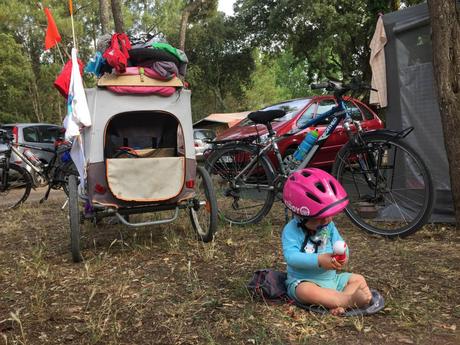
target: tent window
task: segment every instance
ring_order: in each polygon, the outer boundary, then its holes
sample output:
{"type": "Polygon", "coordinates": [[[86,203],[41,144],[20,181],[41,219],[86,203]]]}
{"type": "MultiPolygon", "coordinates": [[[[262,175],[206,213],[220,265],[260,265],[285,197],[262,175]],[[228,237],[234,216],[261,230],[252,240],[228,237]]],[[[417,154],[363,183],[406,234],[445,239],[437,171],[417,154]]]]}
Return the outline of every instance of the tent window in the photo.
{"type": "Polygon", "coordinates": [[[424,26],[401,32],[397,34],[398,52],[398,59],[400,66],[412,66],[432,62],[432,46],[430,28],[429,26],[424,26]]]}

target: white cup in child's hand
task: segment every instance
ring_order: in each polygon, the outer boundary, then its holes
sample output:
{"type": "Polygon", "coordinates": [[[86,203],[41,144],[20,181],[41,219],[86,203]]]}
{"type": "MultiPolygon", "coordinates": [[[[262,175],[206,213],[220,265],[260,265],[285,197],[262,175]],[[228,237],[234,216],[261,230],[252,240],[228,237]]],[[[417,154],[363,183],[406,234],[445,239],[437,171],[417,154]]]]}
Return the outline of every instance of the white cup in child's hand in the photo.
{"type": "Polygon", "coordinates": [[[333,245],[333,256],[338,262],[342,262],[346,260],[346,251],[347,245],[344,241],[338,240],[340,241],[336,241],[333,245]]]}

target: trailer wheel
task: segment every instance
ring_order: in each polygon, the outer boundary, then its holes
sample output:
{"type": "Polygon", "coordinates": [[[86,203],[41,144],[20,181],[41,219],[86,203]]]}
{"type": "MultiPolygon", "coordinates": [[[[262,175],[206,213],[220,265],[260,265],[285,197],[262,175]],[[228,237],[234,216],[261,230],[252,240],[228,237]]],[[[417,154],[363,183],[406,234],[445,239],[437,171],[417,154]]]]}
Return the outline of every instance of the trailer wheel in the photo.
{"type": "Polygon", "coordinates": [[[79,207],[78,188],[78,182],[77,176],[73,175],[69,175],[68,180],[69,202],[69,211],[70,233],[70,238],[71,250],[72,258],[73,262],[81,262],[82,258],[80,250],[80,225],[81,216],[79,207]]]}
{"type": "Polygon", "coordinates": [[[202,167],[198,165],[195,183],[195,190],[196,194],[193,200],[193,206],[189,208],[190,216],[192,224],[198,239],[204,242],[211,242],[217,229],[218,216],[217,215],[217,203],[215,194],[209,173],[202,167]]]}

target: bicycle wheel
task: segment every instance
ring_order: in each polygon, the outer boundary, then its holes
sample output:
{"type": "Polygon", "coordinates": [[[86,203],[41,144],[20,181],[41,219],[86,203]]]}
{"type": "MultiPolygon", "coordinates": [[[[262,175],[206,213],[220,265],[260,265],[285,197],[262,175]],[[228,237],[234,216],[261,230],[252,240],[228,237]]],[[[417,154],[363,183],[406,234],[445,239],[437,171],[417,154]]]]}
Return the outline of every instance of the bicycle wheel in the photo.
{"type": "Polygon", "coordinates": [[[195,183],[195,197],[193,201],[193,206],[189,210],[192,224],[198,239],[204,242],[211,242],[217,229],[217,210],[218,210],[216,198],[209,173],[202,167],[198,165],[195,183]]]}
{"type": "Polygon", "coordinates": [[[225,220],[232,224],[243,225],[259,222],[271,209],[275,197],[274,176],[272,165],[265,155],[257,158],[257,148],[243,145],[228,145],[220,148],[211,155],[206,162],[206,168],[210,174],[216,192],[219,215],[225,220]]]}
{"type": "Polygon", "coordinates": [[[78,180],[77,176],[73,175],[69,175],[68,180],[69,202],[70,241],[72,258],[73,262],[78,262],[82,261],[82,258],[80,250],[80,223],[81,217],[80,212],[78,192],[78,180]]]}
{"type": "Polygon", "coordinates": [[[338,153],[332,172],[347,191],[350,202],[345,211],[354,223],[368,232],[389,237],[403,237],[414,233],[428,221],[432,210],[434,198],[433,187],[430,173],[417,153],[412,150],[406,143],[389,135],[381,134],[366,134],[362,136],[363,145],[348,144],[338,153]]]}
{"type": "Polygon", "coordinates": [[[5,190],[2,190],[3,180],[3,167],[0,167],[0,209],[4,210],[17,208],[26,201],[30,193],[32,186],[32,179],[30,175],[27,170],[15,164],[10,163],[8,172],[7,181],[7,186],[5,190]]]}
{"type": "Polygon", "coordinates": [[[68,180],[70,175],[74,175],[77,176],[77,183],[79,178],[78,179],[79,174],[73,162],[74,161],[72,161],[64,163],[61,167],[59,167],[58,177],[57,177],[59,181],[62,181],[61,184],[64,191],[67,197],[69,196],[68,184],[68,180]]]}

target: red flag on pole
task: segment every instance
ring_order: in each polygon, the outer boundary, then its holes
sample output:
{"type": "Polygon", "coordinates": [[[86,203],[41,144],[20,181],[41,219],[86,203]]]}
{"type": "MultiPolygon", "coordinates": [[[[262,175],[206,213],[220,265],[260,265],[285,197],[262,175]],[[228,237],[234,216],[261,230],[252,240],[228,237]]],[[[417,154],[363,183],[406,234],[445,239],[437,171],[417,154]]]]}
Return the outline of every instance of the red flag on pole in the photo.
{"type": "Polygon", "coordinates": [[[48,24],[45,39],[45,49],[47,50],[53,47],[59,42],[61,41],[61,37],[58,31],[57,27],[50,11],[47,7],[44,10],[47,17],[47,20],[48,24]]]}

